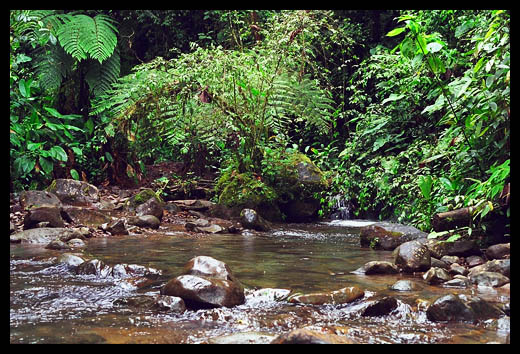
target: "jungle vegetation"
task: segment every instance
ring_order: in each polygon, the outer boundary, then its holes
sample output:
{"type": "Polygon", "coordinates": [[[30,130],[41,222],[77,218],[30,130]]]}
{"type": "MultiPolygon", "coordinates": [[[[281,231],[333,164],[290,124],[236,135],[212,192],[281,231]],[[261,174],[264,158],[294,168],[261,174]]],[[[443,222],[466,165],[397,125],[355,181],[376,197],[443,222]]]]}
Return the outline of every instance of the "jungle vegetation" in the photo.
{"type": "Polygon", "coordinates": [[[132,185],[146,173],[146,166],[163,161],[179,161],[193,177],[209,171],[218,177],[235,172],[249,175],[270,198],[276,198],[268,187],[292,152],[303,152],[325,173],[330,187],[320,194],[322,216],[326,216],[332,205],[332,197],[339,194],[352,203],[355,216],[394,220],[430,232],[432,214],[472,206],[473,222],[465,231],[490,227],[486,222],[492,214],[499,214],[504,225],[509,225],[510,125],[510,12],[505,10],[254,10],[98,10],[75,11],[53,10],[10,10],[10,189],[14,191],[44,188],[55,178],[82,179],[94,184],[132,185]]]}

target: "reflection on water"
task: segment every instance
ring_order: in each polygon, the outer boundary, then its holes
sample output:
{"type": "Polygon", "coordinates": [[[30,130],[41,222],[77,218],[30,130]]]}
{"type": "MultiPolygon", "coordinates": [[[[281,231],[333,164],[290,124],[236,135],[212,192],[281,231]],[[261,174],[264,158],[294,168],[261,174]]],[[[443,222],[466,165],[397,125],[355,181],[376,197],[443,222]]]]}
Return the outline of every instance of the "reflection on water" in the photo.
{"type": "MultiPolygon", "coordinates": [[[[391,260],[391,252],[359,247],[358,232],[361,222],[347,225],[334,223],[284,225],[269,233],[253,233],[245,235],[210,235],[173,233],[91,239],[84,253],[90,257],[100,259],[108,264],[133,263],[162,270],[163,274],[157,282],[146,288],[137,290],[116,279],[97,279],[92,276],[77,276],[64,266],[55,264],[55,257],[60,253],[31,245],[11,245],[10,275],[10,337],[12,343],[192,343],[208,342],[213,337],[234,333],[255,331],[273,335],[295,328],[308,326],[325,329],[344,335],[363,343],[476,343],[492,341],[504,342],[505,337],[495,330],[484,325],[463,323],[438,324],[427,321],[424,311],[417,311],[416,299],[433,299],[448,292],[473,294],[476,290],[453,291],[427,285],[417,276],[420,289],[412,293],[397,293],[388,289],[396,280],[415,277],[408,275],[362,276],[349,273],[371,260],[391,260]],[[136,296],[155,296],[164,282],[178,275],[188,260],[199,255],[210,256],[227,263],[246,288],[246,303],[234,308],[188,311],[182,314],[172,314],[117,304],[116,300],[136,296]],[[252,296],[253,290],[261,288],[283,288],[298,292],[328,291],[354,285],[366,290],[366,297],[392,295],[399,299],[399,308],[390,315],[380,318],[360,317],[362,302],[338,306],[304,306],[272,301],[260,302],[252,296]]],[[[494,294],[477,294],[497,298],[496,289],[494,294]]]]}

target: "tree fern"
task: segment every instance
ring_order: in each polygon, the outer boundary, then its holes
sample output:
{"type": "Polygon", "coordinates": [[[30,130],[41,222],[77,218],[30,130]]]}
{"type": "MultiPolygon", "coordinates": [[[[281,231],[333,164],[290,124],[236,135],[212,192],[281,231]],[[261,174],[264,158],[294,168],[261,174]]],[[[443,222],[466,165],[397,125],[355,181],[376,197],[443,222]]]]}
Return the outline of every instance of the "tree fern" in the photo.
{"type": "Polygon", "coordinates": [[[72,20],[59,27],[57,34],[60,43],[68,54],[80,61],[85,59],[89,56],[93,59],[98,60],[100,64],[111,56],[117,44],[117,29],[113,26],[112,21],[108,16],[100,14],[93,18],[86,15],[80,14],[73,16],[72,20]]]}
{"type": "Polygon", "coordinates": [[[278,129],[288,125],[292,120],[299,121],[303,121],[322,132],[324,132],[329,129],[331,121],[331,114],[333,101],[325,95],[324,91],[319,88],[315,81],[305,76],[299,81],[293,76],[286,74],[278,76],[273,85],[273,91],[270,102],[276,117],[270,120],[271,124],[278,129]]]}
{"type": "Polygon", "coordinates": [[[36,53],[34,64],[36,73],[39,79],[42,89],[47,90],[53,90],[58,89],[63,79],[71,72],[74,61],[72,57],[66,53],[60,46],[50,45],[39,48],[35,53],[36,53]]]}
{"type": "Polygon", "coordinates": [[[91,90],[95,96],[99,96],[108,90],[113,83],[118,79],[120,71],[120,62],[119,51],[116,49],[110,57],[105,61],[102,64],[94,60],[89,67],[88,73],[87,71],[85,78],[91,90]]]}

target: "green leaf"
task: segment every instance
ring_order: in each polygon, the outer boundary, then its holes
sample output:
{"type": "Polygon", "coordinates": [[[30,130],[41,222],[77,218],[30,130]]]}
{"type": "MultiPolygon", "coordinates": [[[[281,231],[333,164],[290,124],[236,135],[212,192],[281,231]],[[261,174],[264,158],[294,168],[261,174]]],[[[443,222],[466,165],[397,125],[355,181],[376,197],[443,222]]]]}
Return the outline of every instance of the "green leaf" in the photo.
{"type": "Polygon", "coordinates": [[[83,150],[77,147],[71,147],[72,151],[73,149],[74,154],[78,156],[82,156],[83,155],[82,151],[83,150]]]}
{"type": "Polygon", "coordinates": [[[94,124],[91,118],[89,118],[85,123],[85,129],[86,127],[88,131],[90,135],[91,133],[92,135],[94,128],[94,124]]]}
{"type": "Polygon", "coordinates": [[[109,162],[113,162],[113,158],[111,154],[109,152],[105,152],[105,155],[107,159],[109,162]]]}
{"type": "Polygon", "coordinates": [[[79,180],[79,176],[78,172],[74,169],[71,169],[70,171],[71,177],[75,180],[79,180]]]}
{"type": "Polygon", "coordinates": [[[418,183],[422,193],[425,198],[425,199],[429,200],[431,196],[431,190],[433,182],[432,177],[430,176],[420,176],[418,180],[418,183]]]}
{"type": "Polygon", "coordinates": [[[405,94],[399,94],[401,95],[394,94],[390,94],[390,96],[384,100],[383,100],[381,104],[385,104],[385,103],[394,101],[402,99],[404,96],[405,98],[405,94]]]}
{"type": "Polygon", "coordinates": [[[34,169],[36,162],[33,158],[25,156],[21,156],[16,159],[13,163],[13,165],[19,176],[23,176],[29,173],[34,169]]]}
{"type": "Polygon", "coordinates": [[[53,146],[49,151],[50,156],[60,161],[66,162],[68,158],[66,153],[62,147],[58,146],[53,146]]]}
{"type": "Polygon", "coordinates": [[[397,35],[401,33],[406,30],[406,27],[398,27],[400,28],[396,28],[387,33],[386,36],[392,37],[397,35]]]}
{"type": "Polygon", "coordinates": [[[27,143],[27,148],[29,151],[33,151],[37,149],[42,145],[44,144],[44,142],[36,143],[31,142],[27,143]]]}
{"type": "Polygon", "coordinates": [[[53,116],[57,118],[61,118],[62,116],[57,110],[51,107],[45,107],[43,108],[53,116]]]}
{"type": "Polygon", "coordinates": [[[454,191],[454,187],[449,179],[445,177],[440,177],[439,180],[444,186],[447,190],[452,191],[454,191]]]}
{"type": "Polygon", "coordinates": [[[54,164],[53,163],[53,162],[49,160],[42,156],[40,156],[39,159],[39,163],[43,170],[47,175],[50,175],[52,173],[54,164]]]}
{"type": "Polygon", "coordinates": [[[434,232],[429,233],[427,237],[429,239],[433,239],[444,235],[449,234],[450,231],[444,231],[438,232],[432,231],[434,232]]]}
{"type": "Polygon", "coordinates": [[[455,234],[451,236],[445,241],[448,242],[453,242],[461,238],[462,236],[459,234],[455,234]]]}
{"type": "Polygon", "coordinates": [[[477,73],[484,65],[485,64],[484,61],[486,58],[484,57],[482,57],[476,64],[473,70],[474,73],[477,73]]]}

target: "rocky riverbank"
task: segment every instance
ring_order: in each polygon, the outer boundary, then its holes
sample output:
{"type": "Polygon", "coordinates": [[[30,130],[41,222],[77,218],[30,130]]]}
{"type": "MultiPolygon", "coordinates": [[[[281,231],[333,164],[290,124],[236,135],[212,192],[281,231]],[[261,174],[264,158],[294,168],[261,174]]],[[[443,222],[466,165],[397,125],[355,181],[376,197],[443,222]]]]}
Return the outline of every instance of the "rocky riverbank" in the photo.
{"type": "MultiPolygon", "coordinates": [[[[96,259],[90,259],[81,252],[90,239],[97,238],[158,232],[166,226],[187,233],[202,234],[265,232],[273,227],[253,210],[244,209],[238,218],[227,217],[225,208],[203,200],[178,200],[166,203],[151,190],[131,191],[112,189],[98,190],[77,181],[64,180],[56,183],[54,191],[28,191],[11,197],[11,243],[35,243],[62,253],[57,262],[66,264],[74,274],[121,279],[131,288],[139,289],[157,281],[160,270],[133,264],[108,264],[96,259]]],[[[288,289],[264,289],[268,297],[297,306],[340,306],[351,303],[359,304],[359,315],[366,317],[383,317],[401,311],[403,303],[398,294],[412,294],[425,285],[438,287],[446,291],[433,301],[426,301],[417,296],[414,301],[415,311],[425,313],[429,322],[464,322],[495,321],[502,330],[509,321],[510,312],[509,308],[510,244],[497,244],[482,250],[474,242],[458,241],[449,243],[427,239],[426,234],[407,226],[385,223],[377,223],[361,228],[360,247],[370,247],[393,251],[393,261],[371,261],[352,273],[362,276],[383,276],[387,274],[402,274],[411,278],[398,281],[391,286],[396,295],[379,296],[356,286],[339,287],[329,292],[293,293],[288,289]],[[459,294],[457,290],[484,287],[496,289],[506,296],[497,301],[459,294]]],[[[182,272],[161,285],[161,292],[146,302],[139,302],[134,305],[175,313],[223,307],[228,308],[239,306],[244,303],[245,295],[249,292],[226,264],[213,258],[201,255],[189,261],[182,272]]],[[[300,328],[268,339],[274,343],[349,343],[354,341],[336,333],[326,333],[307,328],[300,328]]]]}

